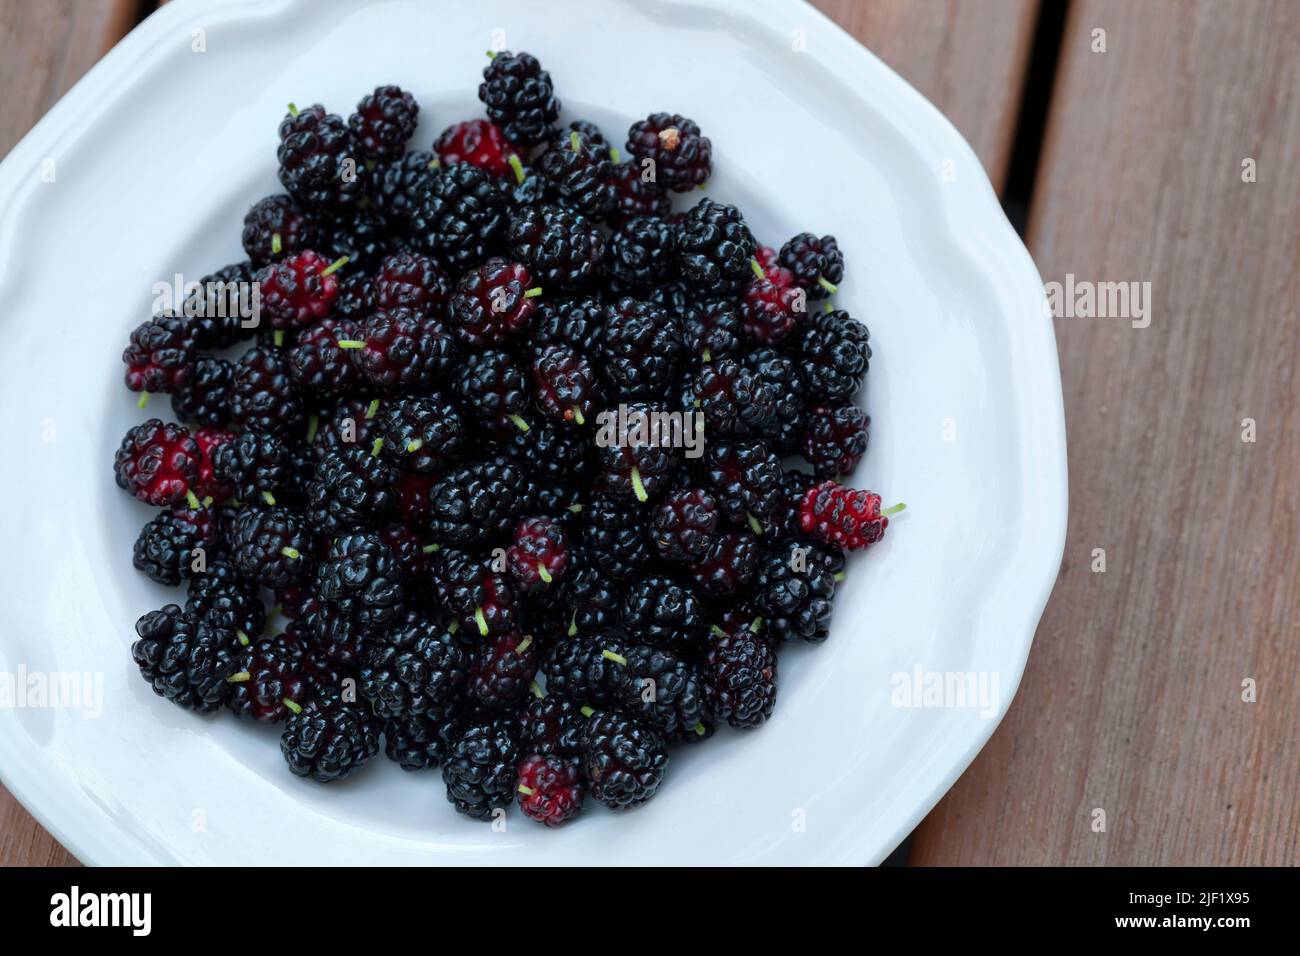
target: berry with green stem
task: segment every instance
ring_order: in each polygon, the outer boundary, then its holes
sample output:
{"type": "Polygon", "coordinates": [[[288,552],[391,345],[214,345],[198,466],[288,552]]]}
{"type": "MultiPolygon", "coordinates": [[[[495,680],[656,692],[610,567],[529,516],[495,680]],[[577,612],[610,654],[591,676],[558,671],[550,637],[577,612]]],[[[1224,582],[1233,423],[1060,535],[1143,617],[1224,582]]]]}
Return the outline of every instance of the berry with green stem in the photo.
{"type": "Polygon", "coordinates": [[[845,488],[832,481],[823,481],[808,489],[800,509],[800,524],[803,532],[819,541],[849,551],[864,549],[880,540],[889,524],[889,517],[907,507],[903,503],[881,510],[882,496],[869,491],[845,488]]]}
{"type": "Polygon", "coordinates": [[[126,366],[125,380],[128,390],[145,393],[178,393],[186,386],[192,374],[196,358],[193,328],[183,317],[170,314],[161,314],[138,326],[131,334],[129,343],[121,358],[126,366]]]}
{"type": "Polygon", "coordinates": [[[142,675],[158,695],[184,708],[209,713],[219,708],[232,689],[228,679],[239,671],[237,643],[232,632],[215,628],[172,603],[140,617],[135,627],[138,638],[132,646],[132,656],[142,675]]]}
{"type": "Polygon", "coordinates": [[[530,426],[525,416],[529,410],[531,395],[527,376],[516,360],[507,352],[495,348],[471,353],[455,373],[454,384],[456,394],[470,413],[502,440],[517,431],[528,431],[530,426]]]}
{"type": "Polygon", "coordinates": [[[245,502],[263,502],[268,505],[276,504],[275,495],[288,481],[289,454],[287,444],[274,433],[249,430],[217,447],[213,457],[213,474],[222,484],[231,488],[239,499],[245,502]]]}
{"type": "Polygon", "coordinates": [[[505,632],[490,638],[490,642],[481,648],[475,662],[471,667],[468,688],[468,695],[485,709],[501,711],[515,709],[530,692],[530,688],[539,665],[539,655],[537,645],[531,634],[521,634],[517,632],[505,632]]]}
{"type": "Polygon", "coordinates": [[[837,284],[843,280],[844,260],[834,236],[828,235],[819,238],[815,234],[805,232],[796,236],[784,244],[780,251],[780,262],[792,275],[795,281],[806,290],[809,298],[820,299],[838,292],[837,284]]]}
{"type": "Polygon", "coordinates": [[[462,275],[450,300],[448,315],[452,330],[461,342],[473,348],[502,345],[518,338],[526,331],[536,310],[538,298],[542,291],[534,282],[530,271],[522,264],[499,257],[495,257],[462,275]]]}
{"type": "Polygon", "coordinates": [[[281,738],[281,751],[294,775],[310,777],[320,783],[329,783],[351,775],[360,769],[379,751],[382,722],[363,704],[350,702],[340,695],[315,697],[301,712],[291,714],[281,738]]]}
{"type": "Polygon", "coordinates": [[[314,552],[314,542],[303,521],[300,513],[284,506],[262,507],[247,505],[236,514],[230,528],[228,541],[232,563],[240,574],[269,588],[282,589],[305,582],[312,571],[310,560],[304,556],[314,552]]]}
{"type": "Polygon", "coordinates": [[[152,505],[162,507],[177,504],[185,499],[198,479],[202,455],[200,447],[184,426],[151,419],[130,428],[115,454],[114,469],[116,483],[140,500],[152,505]]]}
{"type": "Polygon", "coordinates": [[[376,311],[362,323],[358,340],[338,340],[337,345],[345,350],[373,388],[386,393],[409,392],[431,388],[446,378],[457,366],[460,356],[453,335],[439,319],[408,308],[376,311]]]}
{"type": "Polygon", "coordinates": [[[525,593],[544,591],[563,580],[568,566],[569,550],[568,536],[557,521],[545,518],[527,518],[516,527],[512,543],[506,552],[507,566],[514,580],[525,593]]]}
{"type": "Polygon", "coordinates": [[[244,218],[241,238],[244,250],[253,264],[258,267],[317,246],[321,237],[317,221],[306,213],[289,195],[280,194],[266,197],[252,206],[244,218]]]}
{"type": "Polygon", "coordinates": [[[514,178],[523,169],[518,154],[499,127],[487,120],[477,119],[458,123],[445,129],[435,141],[434,149],[444,166],[462,162],[470,163],[499,179],[514,178]]]}
{"type": "Polygon", "coordinates": [[[568,346],[552,343],[533,353],[532,371],[537,407],[548,417],[555,420],[582,426],[593,413],[598,391],[595,371],[586,357],[568,346]]]}
{"type": "Polygon", "coordinates": [[[262,267],[255,277],[260,290],[262,313],[271,329],[280,330],[303,328],[325,318],[330,312],[334,300],[338,293],[339,282],[335,274],[347,261],[346,256],[330,262],[315,252],[306,250],[262,267]]]}
{"type": "Polygon", "coordinates": [[[768,638],[747,628],[740,628],[731,633],[724,633],[710,643],[704,666],[706,700],[712,715],[734,727],[753,728],[765,722],[773,713],[777,692],[778,663],[775,649],[768,638]]]}
{"type": "Polygon", "coordinates": [[[377,634],[369,644],[360,672],[361,690],[381,718],[390,719],[443,711],[453,703],[466,685],[474,658],[473,644],[462,634],[454,634],[427,617],[409,611],[401,621],[377,634]]]}
{"type": "Polygon", "coordinates": [[[304,673],[304,649],[296,637],[286,633],[259,638],[244,646],[239,671],[227,679],[233,686],[225,703],[237,716],[247,716],[259,722],[279,722],[302,710],[303,704],[310,698],[310,687],[304,673]]]}
{"type": "Polygon", "coordinates": [[[557,827],[573,819],[580,813],[584,794],[578,759],[553,755],[532,754],[523,760],[517,770],[516,791],[520,808],[524,815],[549,827],[557,827]]]}
{"type": "Polygon", "coordinates": [[[385,405],[377,419],[378,434],[383,440],[381,451],[387,461],[395,467],[424,474],[441,473],[462,455],[469,439],[469,429],[456,406],[436,392],[426,397],[398,399],[385,405]]]}

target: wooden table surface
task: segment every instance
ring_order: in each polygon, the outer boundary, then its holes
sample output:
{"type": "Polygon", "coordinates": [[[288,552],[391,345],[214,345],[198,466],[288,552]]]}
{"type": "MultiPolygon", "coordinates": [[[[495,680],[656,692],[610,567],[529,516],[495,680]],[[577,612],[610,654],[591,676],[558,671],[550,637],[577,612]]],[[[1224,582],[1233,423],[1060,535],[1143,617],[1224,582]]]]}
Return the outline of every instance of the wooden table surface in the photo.
{"type": "MultiPolygon", "coordinates": [[[[1012,212],[1028,209],[1027,241],[1045,281],[1150,282],[1152,316],[1146,329],[1118,319],[1056,319],[1069,441],[1070,517],[1064,562],[1016,700],[987,747],[913,835],[911,864],[1300,864],[1300,427],[1300,321],[1300,234],[1296,167],[1300,149],[1300,3],[1287,0],[1003,0],[817,0],[816,4],[933,101],[969,139],[1012,212]],[[1242,701],[1246,679],[1257,689],[1254,702],[1242,701]],[[1245,419],[1253,421],[1254,441],[1242,441],[1245,419]],[[1105,572],[1095,571],[1097,548],[1105,550],[1105,572]],[[1094,828],[1097,809],[1105,811],[1106,831],[1094,828]]],[[[152,4],[133,0],[0,0],[0,80],[8,93],[0,121],[0,157],[152,4]]],[[[45,865],[77,862],[0,788],[0,865],[45,865]]]]}

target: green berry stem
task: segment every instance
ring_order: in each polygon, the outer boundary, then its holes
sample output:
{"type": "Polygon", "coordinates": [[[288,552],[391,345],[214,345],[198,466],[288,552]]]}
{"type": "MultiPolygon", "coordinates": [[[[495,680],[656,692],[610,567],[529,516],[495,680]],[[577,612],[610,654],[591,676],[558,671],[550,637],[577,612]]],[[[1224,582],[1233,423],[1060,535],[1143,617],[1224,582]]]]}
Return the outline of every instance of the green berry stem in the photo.
{"type": "Polygon", "coordinates": [[[280,233],[276,232],[272,234],[271,243],[271,247],[273,255],[279,255],[282,251],[282,242],[280,233]]]}
{"type": "Polygon", "coordinates": [[[517,154],[512,153],[508,158],[508,162],[515,176],[517,183],[521,185],[526,179],[525,171],[522,162],[517,154]]]}
{"type": "Polygon", "coordinates": [[[907,507],[905,503],[901,502],[881,511],[880,514],[886,517],[901,512],[907,507]]]}
{"type": "Polygon", "coordinates": [[[823,277],[819,276],[817,282],[826,291],[831,294],[834,294],[838,292],[837,286],[827,280],[823,277]]]}
{"type": "Polygon", "coordinates": [[[186,499],[189,506],[192,510],[197,510],[201,508],[202,504],[192,490],[187,489],[186,494],[186,499]]]}
{"type": "Polygon", "coordinates": [[[526,420],[517,414],[512,414],[508,416],[509,420],[519,428],[522,432],[527,432],[531,429],[526,420]]]}
{"type": "Polygon", "coordinates": [[[638,501],[645,502],[648,500],[648,495],[643,484],[639,469],[634,465],[631,470],[631,481],[634,493],[638,501]]]}
{"type": "Polygon", "coordinates": [[[515,650],[515,654],[523,655],[533,642],[533,637],[531,634],[525,635],[518,645],[515,650]]]}
{"type": "Polygon", "coordinates": [[[287,697],[286,697],[281,700],[285,707],[289,709],[293,714],[301,714],[303,709],[298,703],[287,697]]]}
{"type": "Polygon", "coordinates": [[[532,298],[540,296],[543,291],[541,287],[533,287],[526,290],[524,294],[524,298],[532,298]]]}
{"type": "Polygon", "coordinates": [[[301,552],[297,549],[289,546],[285,546],[280,549],[280,553],[284,556],[295,560],[301,558],[301,552]]]}
{"type": "Polygon", "coordinates": [[[338,348],[343,349],[358,349],[365,348],[365,340],[344,339],[338,339],[335,343],[338,348]]]}
{"type": "Polygon", "coordinates": [[[267,491],[262,491],[261,496],[267,505],[272,506],[276,505],[276,500],[271,492],[267,491]]]}
{"type": "Polygon", "coordinates": [[[474,617],[477,627],[481,636],[488,636],[489,630],[482,607],[480,606],[475,608],[474,617]]]}
{"type": "Polygon", "coordinates": [[[320,275],[324,276],[331,275],[349,262],[349,257],[345,255],[340,257],[323,270],[320,275]]]}
{"type": "Polygon", "coordinates": [[[553,578],[542,561],[538,561],[536,565],[539,575],[544,583],[548,584],[552,583],[553,578]]]}
{"type": "Polygon", "coordinates": [[[621,666],[627,666],[627,659],[623,656],[607,649],[602,649],[602,657],[615,663],[621,666]]]}
{"type": "Polygon", "coordinates": [[[761,281],[765,280],[765,273],[757,259],[751,256],[750,262],[751,268],[757,278],[761,281]]]}
{"type": "Polygon", "coordinates": [[[147,404],[149,400],[150,394],[148,391],[142,391],[139,399],[137,403],[137,408],[143,409],[147,404]]]}

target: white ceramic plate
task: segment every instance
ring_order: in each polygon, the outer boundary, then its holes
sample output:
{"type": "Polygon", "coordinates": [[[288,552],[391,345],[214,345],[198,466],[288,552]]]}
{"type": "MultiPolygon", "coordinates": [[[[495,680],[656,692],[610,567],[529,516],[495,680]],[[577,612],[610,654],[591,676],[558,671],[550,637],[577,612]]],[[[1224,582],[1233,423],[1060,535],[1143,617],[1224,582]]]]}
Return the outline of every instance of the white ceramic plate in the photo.
{"type": "Polygon", "coordinates": [[[1039,278],[968,145],[921,96],[818,12],[792,0],[431,4],[225,0],[170,3],[122,42],[69,93],[0,166],[0,300],[4,305],[0,478],[6,503],[0,577],[5,599],[0,675],[101,675],[102,716],[67,707],[0,708],[0,771],[8,788],[86,863],[877,863],[907,834],[967,766],[1008,708],[1062,555],[1067,510],[1064,428],[1055,344],[1039,278]],[[111,454],[126,428],[143,417],[122,385],[118,356],[129,330],[148,314],[151,284],[181,271],[190,280],[239,257],[239,219],[252,200],[279,190],[272,155],[285,102],[323,102],[342,114],[378,82],[397,82],[419,96],[423,147],[449,122],[481,114],[475,87],[496,30],[508,48],[532,50],[550,69],[569,117],[594,118],[616,142],[631,121],[663,108],[693,116],[715,143],[715,174],[707,193],[742,207],[760,240],[775,245],[804,228],[837,234],[849,264],[838,302],[870,325],[875,356],[863,402],[874,419],[870,452],[853,481],[910,504],[879,546],[853,560],[826,645],[784,649],[779,707],[764,729],[677,753],[657,799],[622,818],[595,807],[576,825],[553,833],[514,816],[503,833],[455,815],[437,774],[409,776],[382,759],[353,781],[325,788],[287,774],[274,735],[229,719],[199,719],[156,698],[129,662],[133,620],[169,596],[130,568],[130,545],[147,512],[112,485],[111,454]],[[899,707],[897,673],[994,674],[999,692],[991,707],[899,707]],[[201,29],[207,52],[192,51],[201,29]]]}

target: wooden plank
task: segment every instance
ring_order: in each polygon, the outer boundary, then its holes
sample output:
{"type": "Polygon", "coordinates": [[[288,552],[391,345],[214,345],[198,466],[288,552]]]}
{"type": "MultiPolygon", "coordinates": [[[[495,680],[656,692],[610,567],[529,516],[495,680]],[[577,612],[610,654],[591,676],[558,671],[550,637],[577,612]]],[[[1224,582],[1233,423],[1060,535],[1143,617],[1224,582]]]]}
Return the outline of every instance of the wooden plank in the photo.
{"type": "Polygon", "coordinates": [[[7,154],[12,147],[79,78],[134,25],[138,6],[137,0],[42,0],[38,2],[7,2],[0,5],[0,88],[6,90],[5,109],[0,114],[0,158],[7,154]]]}
{"type": "Polygon", "coordinates": [[[998,191],[1004,186],[1038,8],[1038,0],[1000,0],[996,3],[962,0],[812,0],[815,5],[876,54],[945,113],[973,147],[998,191]]]}
{"type": "Polygon", "coordinates": [[[1298,514],[1300,359],[1300,236],[1294,163],[1300,147],[1300,6],[1289,0],[1225,3],[1214,0],[1077,0],[1071,10],[1031,217],[1030,246],[1046,280],[1150,281],[1153,305],[1147,329],[1122,319],[1057,319],[1068,430],[1071,510],[1065,559],[1015,703],[990,744],[916,833],[913,864],[1300,864],[1300,748],[1295,747],[1300,700],[1300,520],[1298,514]],[[1242,702],[1244,679],[1257,681],[1257,703],[1242,702]],[[1246,417],[1258,423],[1256,443],[1241,440],[1246,417]],[[1092,52],[1093,29],[1105,29],[1106,52],[1092,52]],[[1092,571],[1094,548],[1106,550],[1106,572],[1092,571]],[[1257,182],[1242,182],[1246,159],[1257,162],[1257,182]],[[1106,832],[1092,829],[1098,807],[1106,812],[1106,832]]]}
{"type": "Polygon", "coordinates": [[[38,824],[6,790],[0,787],[0,866],[76,866],[79,862],[38,824]]]}
{"type": "MultiPolygon", "coordinates": [[[[0,2],[0,87],[6,91],[4,111],[0,111],[0,157],[4,156],[44,114],[134,24],[139,4],[134,0],[42,0],[38,2],[0,2]]],[[[78,861],[41,828],[4,788],[0,786],[0,866],[45,865],[76,865],[78,861]]]]}

